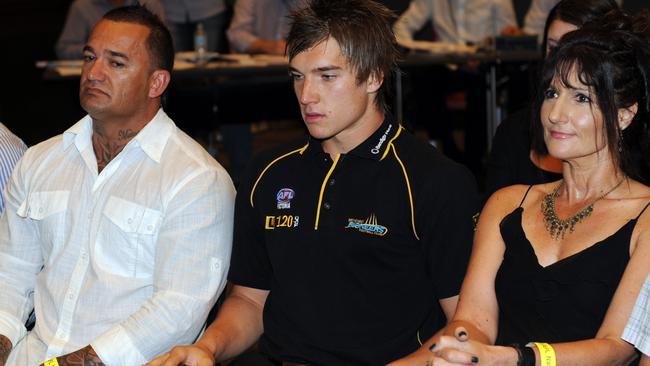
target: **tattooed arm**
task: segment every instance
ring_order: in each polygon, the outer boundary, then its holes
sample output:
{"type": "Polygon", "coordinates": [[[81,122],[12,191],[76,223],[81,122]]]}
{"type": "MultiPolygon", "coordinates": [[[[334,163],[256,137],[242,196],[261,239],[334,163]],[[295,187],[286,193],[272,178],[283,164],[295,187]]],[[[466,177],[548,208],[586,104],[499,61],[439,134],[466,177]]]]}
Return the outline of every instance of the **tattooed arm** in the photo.
{"type": "Polygon", "coordinates": [[[94,349],[89,345],[74,352],[61,356],[57,357],[57,361],[59,366],[103,366],[105,365],[96,353],[94,349]]]}
{"type": "Polygon", "coordinates": [[[4,335],[0,335],[0,366],[4,366],[11,350],[12,348],[12,344],[10,340],[5,336],[4,335]]]}

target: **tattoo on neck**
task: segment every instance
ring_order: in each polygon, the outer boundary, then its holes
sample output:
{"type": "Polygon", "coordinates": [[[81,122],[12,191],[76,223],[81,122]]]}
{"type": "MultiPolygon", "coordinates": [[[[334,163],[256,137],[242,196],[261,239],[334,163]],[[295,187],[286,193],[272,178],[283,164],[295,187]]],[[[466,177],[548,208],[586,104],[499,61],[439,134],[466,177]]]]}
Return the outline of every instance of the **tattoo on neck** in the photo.
{"type": "Polygon", "coordinates": [[[66,355],[57,358],[58,364],[61,366],[101,366],[105,365],[98,356],[92,347],[89,345],[82,349],[66,355]]]}
{"type": "Polygon", "coordinates": [[[118,131],[117,140],[112,140],[105,135],[105,130],[100,126],[96,126],[92,137],[93,147],[97,162],[99,173],[107,166],[110,161],[122,151],[125,145],[138,133],[130,129],[120,130],[118,131]]]}
{"type": "Polygon", "coordinates": [[[8,357],[10,352],[12,349],[12,344],[10,340],[5,336],[4,335],[0,335],[0,365],[4,365],[8,357]]]}
{"type": "Polygon", "coordinates": [[[118,140],[127,140],[127,141],[133,138],[137,133],[131,130],[131,129],[128,129],[124,130],[119,130],[118,133],[118,140]]]}

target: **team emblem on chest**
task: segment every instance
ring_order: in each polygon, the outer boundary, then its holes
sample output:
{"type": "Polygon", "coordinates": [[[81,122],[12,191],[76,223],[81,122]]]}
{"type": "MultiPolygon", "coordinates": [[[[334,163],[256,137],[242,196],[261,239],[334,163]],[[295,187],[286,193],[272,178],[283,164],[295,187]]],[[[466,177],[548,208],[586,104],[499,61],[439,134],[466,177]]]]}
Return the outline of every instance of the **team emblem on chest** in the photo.
{"type": "Polygon", "coordinates": [[[276,195],[277,205],[277,209],[289,209],[291,206],[291,201],[294,197],[295,196],[295,192],[290,188],[283,188],[278,191],[276,195]]]}
{"type": "Polygon", "coordinates": [[[388,228],[385,226],[377,224],[379,223],[375,214],[371,214],[369,218],[363,219],[359,219],[349,218],[347,226],[344,228],[349,229],[354,229],[360,232],[373,235],[382,236],[386,235],[388,232],[388,228]]]}

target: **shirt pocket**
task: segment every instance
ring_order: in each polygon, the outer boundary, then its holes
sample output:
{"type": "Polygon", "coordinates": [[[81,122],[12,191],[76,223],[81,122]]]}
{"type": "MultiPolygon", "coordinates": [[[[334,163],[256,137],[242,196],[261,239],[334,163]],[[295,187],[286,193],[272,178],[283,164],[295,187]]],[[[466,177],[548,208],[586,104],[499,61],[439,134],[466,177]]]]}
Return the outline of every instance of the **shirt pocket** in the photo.
{"type": "Polygon", "coordinates": [[[102,227],[98,235],[95,257],[97,263],[102,270],[118,276],[137,278],[152,278],[155,258],[155,246],[161,221],[161,212],[136,203],[113,196],[111,196],[104,207],[102,227]]]}
{"type": "Polygon", "coordinates": [[[26,199],[19,207],[16,213],[20,217],[34,221],[37,227],[43,250],[43,255],[46,260],[62,247],[65,239],[66,215],[69,199],[69,191],[42,191],[38,192],[31,192],[26,199]]]}

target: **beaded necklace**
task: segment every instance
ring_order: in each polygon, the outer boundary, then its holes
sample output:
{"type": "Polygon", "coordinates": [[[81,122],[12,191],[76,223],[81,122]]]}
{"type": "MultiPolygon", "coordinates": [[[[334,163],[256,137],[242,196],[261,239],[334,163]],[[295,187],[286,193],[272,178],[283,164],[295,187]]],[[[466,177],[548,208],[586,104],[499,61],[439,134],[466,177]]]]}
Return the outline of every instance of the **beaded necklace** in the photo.
{"type": "Polygon", "coordinates": [[[543,215],[543,219],[546,229],[554,240],[559,240],[564,238],[567,230],[571,233],[575,231],[575,226],[580,222],[592,214],[594,204],[618,188],[622,184],[623,179],[612,188],[594,200],[587,206],[574,215],[564,219],[560,219],[557,215],[555,205],[555,200],[562,185],[563,181],[550,193],[545,196],[541,203],[541,210],[543,215]]]}

